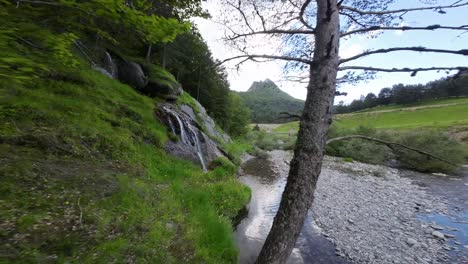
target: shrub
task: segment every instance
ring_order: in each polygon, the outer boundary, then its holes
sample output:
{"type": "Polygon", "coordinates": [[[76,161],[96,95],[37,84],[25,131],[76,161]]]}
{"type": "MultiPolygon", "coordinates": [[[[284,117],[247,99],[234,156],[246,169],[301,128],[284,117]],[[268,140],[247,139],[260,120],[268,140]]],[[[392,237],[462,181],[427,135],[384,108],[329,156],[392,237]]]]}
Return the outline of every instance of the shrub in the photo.
{"type": "MultiPolygon", "coordinates": [[[[358,139],[349,139],[351,140],[337,141],[327,145],[326,152],[328,155],[344,157],[363,162],[375,164],[384,164],[389,160],[396,159],[404,166],[408,168],[423,172],[448,172],[454,170],[456,167],[442,161],[399,147],[393,152],[386,146],[375,142],[358,139]]],[[[463,149],[459,143],[452,139],[447,134],[434,130],[422,130],[399,133],[391,133],[361,126],[355,129],[351,129],[332,127],[329,134],[331,138],[349,135],[363,135],[380,139],[392,142],[397,142],[407,146],[422,150],[457,164],[463,163],[463,149]]]]}
{"type": "MultiPolygon", "coordinates": [[[[422,150],[452,162],[452,163],[459,164],[463,162],[463,150],[460,144],[451,138],[445,133],[434,130],[419,131],[419,130],[401,134],[397,140],[401,143],[408,146],[422,150]]],[[[424,172],[449,172],[457,168],[456,167],[445,162],[411,151],[406,150],[402,150],[397,152],[397,159],[405,166],[409,168],[424,172]]]]}

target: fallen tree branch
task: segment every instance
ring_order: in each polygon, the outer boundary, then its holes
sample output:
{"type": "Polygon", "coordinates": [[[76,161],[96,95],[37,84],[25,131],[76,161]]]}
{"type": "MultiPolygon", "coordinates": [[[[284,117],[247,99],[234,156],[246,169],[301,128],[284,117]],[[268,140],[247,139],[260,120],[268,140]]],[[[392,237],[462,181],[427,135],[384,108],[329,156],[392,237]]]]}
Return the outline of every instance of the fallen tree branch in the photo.
{"type": "Polygon", "coordinates": [[[456,164],[427,152],[404,145],[396,142],[391,142],[371,137],[360,135],[350,135],[348,136],[338,137],[327,140],[326,144],[328,145],[329,144],[338,141],[352,139],[358,138],[370,141],[379,142],[377,143],[383,144],[387,146],[394,151],[395,151],[395,146],[404,148],[418,153],[441,161],[456,167],[460,167],[460,165],[456,164]]]}

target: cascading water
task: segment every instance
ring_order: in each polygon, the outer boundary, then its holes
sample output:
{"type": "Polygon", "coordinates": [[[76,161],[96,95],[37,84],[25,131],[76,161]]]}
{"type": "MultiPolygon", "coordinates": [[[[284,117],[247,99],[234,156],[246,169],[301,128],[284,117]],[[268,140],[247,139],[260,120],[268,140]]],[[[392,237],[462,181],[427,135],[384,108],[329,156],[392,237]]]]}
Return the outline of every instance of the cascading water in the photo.
{"type": "Polygon", "coordinates": [[[111,56],[109,52],[105,52],[104,64],[105,64],[106,69],[111,76],[113,77],[111,78],[116,78],[117,76],[117,72],[116,67],[111,56]]]}
{"type": "Polygon", "coordinates": [[[173,133],[180,136],[182,143],[193,148],[195,152],[196,152],[202,166],[203,171],[207,172],[207,170],[198,134],[198,130],[192,126],[190,122],[188,121],[182,116],[177,112],[167,107],[161,107],[168,115],[168,122],[171,129],[173,133]],[[178,132],[171,118],[171,116],[177,121],[178,125],[178,132]]]}

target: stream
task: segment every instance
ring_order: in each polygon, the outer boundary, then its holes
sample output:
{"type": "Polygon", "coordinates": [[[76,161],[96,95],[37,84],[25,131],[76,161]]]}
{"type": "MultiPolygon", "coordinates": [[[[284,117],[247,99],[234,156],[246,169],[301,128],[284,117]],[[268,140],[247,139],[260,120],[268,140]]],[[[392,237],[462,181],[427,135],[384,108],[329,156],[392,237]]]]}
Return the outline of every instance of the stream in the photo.
{"type": "MultiPolygon", "coordinates": [[[[341,197],[346,201],[344,207],[339,208],[340,202],[328,204],[330,200],[323,198],[332,195],[325,188],[318,185],[315,199],[323,205],[313,207],[318,216],[314,218],[314,213],[310,209],[302,231],[288,262],[293,264],[300,263],[447,263],[468,263],[468,167],[463,168],[456,176],[432,175],[403,170],[398,170],[398,179],[384,179],[374,176],[356,177],[359,172],[355,167],[371,171],[376,166],[357,163],[344,164],[333,162],[325,164],[321,177],[331,181],[323,184],[328,186],[336,183],[336,179],[344,178],[343,186],[352,186],[358,178],[358,183],[373,184],[368,190],[371,195],[376,194],[375,198],[369,198],[369,194],[353,199],[361,202],[357,205],[349,202],[349,196],[341,197]],[[446,235],[445,239],[435,239],[432,235],[434,228],[446,235]],[[389,195],[398,197],[406,196],[407,200],[398,201],[389,195]],[[424,196],[435,197],[432,202],[424,196]],[[395,236],[394,230],[402,228],[395,236]],[[374,205],[365,204],[374,201],[374,205]],[[387,220],[391,218],[398,220],[387,220]]],[[[234,237],[240,252],[239,263],[254,263],[256,257],[259,253],[276,214],[285,184],[289,166],[284,162],[290,158],[290,153],[276,151],[274,156],[288,155],[283,160],[277,158],[267,159],[251,158],[244,162],[239,179],[252,189],[252,198],[248,208],[248,214],[236,227],[234,237]]],[[[338,194],[332,192],[335,196],[347,195],[349,190],[343,188],[338,194]]],[[[356,185],[356,189],[366,192],[366,188],[356,185]]],[[[331,186],[332,191],[337,191],[337,186],[331,186]]]]}
{"type": "MultiPolygon", "coordinates": [[[[273,219],[278,209],[282,193],[286,184],[287,170],[278,170],[268,159],[253,158],[244,163],[243,167],[244,175],[240,176],[240,181],[250,187],[252,191],[252,198],[250,203],[248,216],[237,226],[234,236],[240,251],[240,259],[239,263],[254,263],[256,258],[259,253],[272,224],[273,219]]],[[[320,232],[320,228],[314,224],[312,213],[309,209],[308,217],[305,222],[299,238],[287,263],[327,263],[334,264],[349,263],[346,259],[335,254],[335,245],[329,241],[320,232]]]]}

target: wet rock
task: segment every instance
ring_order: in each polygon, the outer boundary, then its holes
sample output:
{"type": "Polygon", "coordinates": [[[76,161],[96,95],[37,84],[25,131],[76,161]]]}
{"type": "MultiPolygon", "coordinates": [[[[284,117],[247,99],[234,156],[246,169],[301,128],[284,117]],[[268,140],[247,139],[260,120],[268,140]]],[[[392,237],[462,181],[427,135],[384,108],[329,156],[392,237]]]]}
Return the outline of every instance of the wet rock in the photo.
{"type": "Polygon", "coordinates": [[[196,120],[192,119],[191,116],[180,110],[174,105],[166,103],[161,105],[157,112],[158,117],[168,128],[172,133],[172,140],[167,141],[164,147],[167,152],[172,155],[184,159],[189,160],[196,164],[201,166],[205,171],[209,168],[212,169],[217,166],[213,162],[220,157],[227,157],[218,147],[217,143],[205,134],[200,128],[196,120]]]}
{"type": "Polygon", "coordinates": [[[188,112],[192,112],[197,113],[197,118],[196,116],[195,120],[200,120],[201,124],[204,128],[206,133],[211,137],[221,141],[221,143],[226,143],[231,142],[231,140],[229,136],[223,132],[216,128],[216,125],[213,119],[207,114],[206,110],[199,102],[195,101],[195,105],[197,109],[191,111],[187,108],[191,108],[191,106],[186,105],[182,108],[184,112],[188,110],[188,112]]]}

